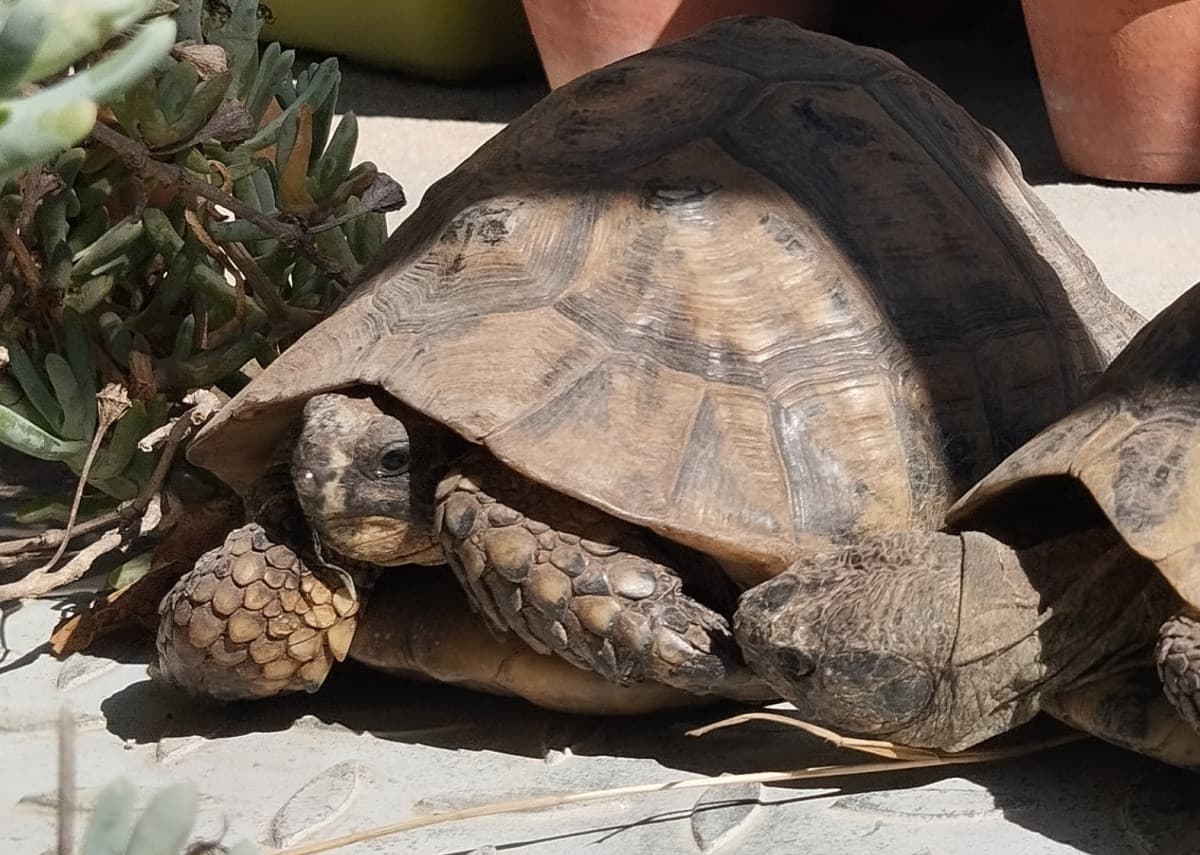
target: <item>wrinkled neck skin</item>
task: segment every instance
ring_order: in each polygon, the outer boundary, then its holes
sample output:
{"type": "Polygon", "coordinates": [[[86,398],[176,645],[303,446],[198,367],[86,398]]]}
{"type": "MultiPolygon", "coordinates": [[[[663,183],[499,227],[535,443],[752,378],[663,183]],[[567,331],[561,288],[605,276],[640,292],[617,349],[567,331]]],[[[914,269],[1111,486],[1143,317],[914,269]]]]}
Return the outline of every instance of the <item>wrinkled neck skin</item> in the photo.
{"type": "Polygon", "coordinates": [[[947,670],[945,727],[955,736],[945,747],[951,750],[965,748],[1031,719],[1049,698],[1128,669],[1135,661],[1152,668],[1152,651],[1160,624],[1173,610],[1175,597],[1152,563],[1133,552],[1111,528],[1102,526],[1064,534],[1017,551],[980,532],[965,532],[959,632],[947,670]]]}
{"type": "Polygon", "coordinates": [[[1131,656],[1149,659],[1159,623],[1171,610],[1173,596],[1153,566],[1131,552],[1110,528],[1076,531],[1018,551],[984,533],[893,533],[869,537],[838,550],[802,559],[784,574],[743,594],[735,622],[737,638],[753,667],[805,717],[839,731],[941,750],[961,750],[1022,723],[1038,713],[1042,699],[1104,676],[1111,669],[1128,667],[1131,656]]]}
{"type": "Polygon", "coordinates": [[[436,487],[463,454],[468,444],[445,428],[383,396],[328,394],[316,396],[306,404],[292,459],[292,476],[304,514],[324,544],[344,556],[378,565],[440,564],[445,558],[433,525],[436,487]]]}

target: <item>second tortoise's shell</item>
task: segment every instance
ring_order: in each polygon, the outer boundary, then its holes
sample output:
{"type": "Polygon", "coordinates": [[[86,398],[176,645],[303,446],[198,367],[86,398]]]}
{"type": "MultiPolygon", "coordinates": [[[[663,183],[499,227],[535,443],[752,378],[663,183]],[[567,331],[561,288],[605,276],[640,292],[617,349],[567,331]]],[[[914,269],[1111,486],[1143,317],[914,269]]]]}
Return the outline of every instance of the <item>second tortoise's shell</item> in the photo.
{"type": "Polygon", "coordinates": [[[951,523],[969,527],[981,512],[1020,492],[1053,487],[1055,479],[1074,478],[1088,490],[1100,510],[1129,546],[1156,565],[1186,603],[1200,610],[1200,337],[1200,283],[1189,290],[1147,324],[1112,364],[1084,405],[1037,436],[990,473],[951,510],[951,523]]]}
{"type": "Polygon", "coordinates": [[[935,87],[890,56],[770,19],[730,19],[687,40],[618,62],[558,90],[514,122],[430,191],[381,252],[381,260],[333,317],[312,330],[236,397],[194,443],[189,457],[242,490],[257,476],[307,396],[355,384],[375,385],[485,447],[516,470],[607,511],[713,554],[746,583],[778,570],[800,543],[876,529],[938,526],[950,500],[1043,426],[1069,411],[1142,320],[1103,287],[1094,269],[1024,184],[1011,153],[935,87]]]}

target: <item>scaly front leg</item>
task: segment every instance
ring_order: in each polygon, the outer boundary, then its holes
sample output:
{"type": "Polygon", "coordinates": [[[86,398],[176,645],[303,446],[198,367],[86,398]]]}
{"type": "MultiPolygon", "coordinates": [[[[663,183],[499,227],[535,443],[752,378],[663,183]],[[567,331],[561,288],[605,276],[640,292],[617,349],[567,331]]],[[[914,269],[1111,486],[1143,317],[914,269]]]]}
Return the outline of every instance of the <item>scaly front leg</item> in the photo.
{"type": "Polygon", "coordinates": [[[1160,630],[1156,653],[1156,664],[1166,697],[1185,722],[1200,733],[1200,618],[1192,614],[1182,613],[1165,622],[1160,630]]]}
{"type": "Polygon", "coordinates": [[[731,604],[735,592],[717,565],[702,556],[692,555],[683,578],[671,564],[670,550],[645,531],[523,478],[482,453],[470,456],[438,486],[435,525],[448,559],[474,604],[497,630],[511,630],[537,651],[557,654],[572,663],[622,685],[650,679],[696,693],[757,700],[772,695],[743,665],[726,618],[690,595],[689,590],[704,589],[731,604]]]}

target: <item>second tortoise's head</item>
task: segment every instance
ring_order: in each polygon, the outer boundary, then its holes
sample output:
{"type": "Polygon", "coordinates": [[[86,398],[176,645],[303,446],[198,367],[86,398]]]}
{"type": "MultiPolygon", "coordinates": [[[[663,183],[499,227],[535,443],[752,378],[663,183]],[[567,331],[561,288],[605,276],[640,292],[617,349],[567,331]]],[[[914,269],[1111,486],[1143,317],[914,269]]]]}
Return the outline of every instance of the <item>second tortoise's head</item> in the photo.
{"type": "Polygon", "coordinates": [[[958,625],[962,554],[960,538],[948,534],[902,533],[866,538],[852,546],[803,557],[783,574],[743,593],[735,619],[737,640],[751,666],[780,694],[795,705],[801,717],[845,733],[888,739],[912,745],[936,744],[943,737],[946,679],[958,625]]]}
{"type": "Polygon", "coordinates": [[[327,393],[312,397],[304,407],[301,427],[292,458],[292,474],[299,501],[310,524],[324,543],[348,558],[380,565],[435,564],[443,561],[442,550],[433,530],[434,491],[460,441],[447,429],[385,397],[362,394],[327,393]]]}

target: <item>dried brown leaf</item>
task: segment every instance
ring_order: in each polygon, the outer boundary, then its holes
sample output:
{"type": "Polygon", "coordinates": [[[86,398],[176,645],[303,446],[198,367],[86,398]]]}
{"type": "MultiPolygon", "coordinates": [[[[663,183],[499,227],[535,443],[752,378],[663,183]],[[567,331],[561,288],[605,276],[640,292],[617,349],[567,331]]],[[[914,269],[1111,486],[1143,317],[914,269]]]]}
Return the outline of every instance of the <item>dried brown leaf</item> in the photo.
{"type": "Polygon", "coordinates": [[[279,179],[279,195],[283,210],[304,217],[310,216],[318,208],[307,189],[307,178],[311,155],[313,139],[313,111],[310,105],[302,104],[297,114],[298,128],[295,141],[280,172],[279,179]]]}
{"type": "Polygon", "coordinates": [[[197,44],[193,42],[180,42],[173,47],[171,51],[172,56],[191,65],[197,72],[202,80],[210,79],[228,70],[228,56],[222,47],[212,44],[197,44]]]}
{"type": "Polygon", "coordinates": [[[56,626],[49,640],[51,652],[60,658],[86,649],[101,637],[120,630],[137,629],[153,630],[157,626],[159,603],[179,578],[190,569],[203,553],[220,545],[228,532],[242,522],[241,503],[233,497],[219,497],[188,511],[185,525],[175,525],[154,550],[150,571],[125,588],[105,593],[82,611],[63,620],[56,626]]]}

